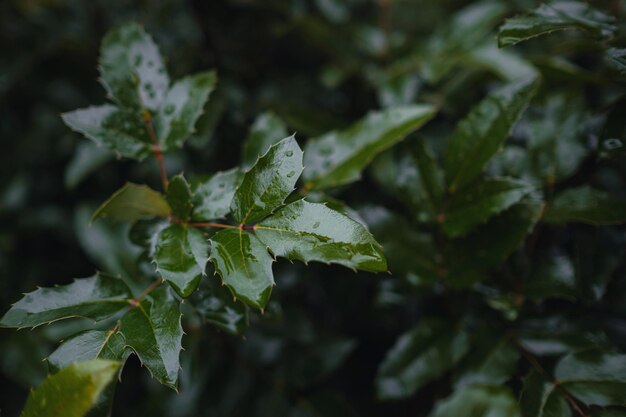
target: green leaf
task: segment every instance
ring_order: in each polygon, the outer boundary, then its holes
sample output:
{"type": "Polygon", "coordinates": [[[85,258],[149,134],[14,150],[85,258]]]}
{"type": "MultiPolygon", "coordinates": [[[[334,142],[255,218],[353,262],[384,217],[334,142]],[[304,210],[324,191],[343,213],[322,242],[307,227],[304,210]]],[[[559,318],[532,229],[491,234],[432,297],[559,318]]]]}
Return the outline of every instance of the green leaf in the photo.
{"type": "Polygon", "coordinates": [[[126,346],[124,336],[116,330],[87,330],[76,335],[64,341],[47,359],[47,361],[53,371],[56,372],[71,365],[74,362],[80,362],[95,359],[106,359],[119,361],[123,364],[130,353],[126,346]]]}
{"type": "Polygon", "coordinates": [[[398,107],[376,112],[372,112],[346,130],[330,132],[318,138],[309,140],[305,148],[305,163],[306,169],[303,175],[308,189],[323,189],[350,183],[359,179],[362,171],[371,161],[378,154],[402,140],[409,134],[417,129],[435,116],[436,112],[435,107],[428,105],[412,105],[414,106],[398,107]]]}
{"type": "Polygon", "coordinates": [[[254,226],[255,234],[259,240],[264,243],[275,256],[285,257],[291,260],[299,260],[304,262],[315,261],[327,263],[335,263],[352,268],[375,272],[387,270],[387,265],[381,247],[363,225],[338,212],[327,207],[323,204],[310,203],[303,200],[299,200],[280,209],[276,213],[254,226]]]}
{"type": "Polygon", "coordinates": [[[626,75],[626,48],[609,48],[606,52],[606,57],[609,64],[617,71],[623,75],[626,75]]]}
{"type": "Polygon", "coordinates": [[[174,83],[165,96],[163,101],[154,120],[156,134],[164,151],[174,150],[182,146],[184,142],[194,131],[194,127],[203,110],[204,106],[207,101],[217,82],[217,75],[213,70],[186,77],[174,83]]]}
{"type": "Polygon", "coordinates": [[[592,188],[588,186],[583,186],[576,188],[568,189],[557,195],[552,203],[548,207],[544,220],[546,223],[561,224],[572,222],[577,222],[595,225],[602,225],[621,224],[626,222],[626,200],[618,199],[603,191],[592,188]]]}
{"type": "Polygon", "coordinates": [[[555,388],[554,384],[537,371],[533,370],[524,378],[523,384],[523,388],[520,400],[520,407],[524,416],[572,417],[572,415],[566,400],[555,388]]]}
{"type": "Polygon", "coordinates": [[[102,42],[100,54],[100,68],[101,81],[109,96],[121,106],[133,109],[142,109],[157,110],[165,97],[169,84],[169,80],[165,66],[157,46],[149,35],[137,24],[131,23],[116,28],[108,32],[102,42]]]}
{"type": "Polygon", "coordinates": [[[180,366],[179,355],[182,348],[181,342],[183,333],[181,323],[181,315],[178,302],[167,287],[160,287],[153,291],[122,317],[120,321],[120,331],[125,337],[126,345],[136,353],[142,363],[159,382],[176,390],[180,366]]]}
{"type": "Polygon", "coordinates": [[[210,248],[208,240],[198,229],[176,224],[167,227],[159,231],[157,238],[154,259],[158,272],[182,298],[188,297],[197,287],[199,282],[204,275],[210,248]]]}
{"type": "Polygon", "coordinates": [[[100,218],[109,218],[113,220],[132,223],[138,220],[148,216],[168,217],[170,214],[170,207],[162,194],[145,185],[141,185],[128,182],[123,187],[118,190],[95,211],[93,215],[92,220],[100,218]]]}
{"type": "Polygon", "coordinates": [[[509,341],[506,337],[499,337],[493,334],[493,329],[484,329],[474,333],[472,342],[472,349],[459,365],[459,370],[455,377],[455,387],[457,388],[473,384],[490,384],[499,385],[503,384],[514,374],[519,357],[518,351],[509,341]]]}
{"type": "Polygon", "coordinates": [[[111,160],[112,156],[109,152],[102,148],[91,142],[83,142],[77,145],[75,152],[65,171],[64,179],[66,188],[70,189],[74,189],[91,174],[111,160]]]}
{"type": "Polygon", "coordinates": [[[181,174],[173,177],[170,181],[167,189],[166,198],[167,202],[171,208],[171,213],[179,219],[183,221],[188,221],[191,215],[193,206],[192,201],[192,192],[190,187],[183,175],[181,174]]]}
{"type": "Polygon", "coordinates": [[[468,334],[462,329],[456,328],[449,323],[441,320],[424,320],[417,327],[402,335],[388,352],[379,369],[376,384],[377,395],[381,399],[396,399],[408,397],[414,393],[427,382],[440,376],[455,365],[466,354],[468,347],[468,334]]]}
{"type": "Polygon", "coordinates": [[[283,204],[284,200],[292,193],[303,168],[302,163],[302,152],[295,139],[293,135],[282,140],[269,148],[268,152],[262,157],[257,162],[244,176],[242,181],[236,191],[230,207],[235,220],[241,224],[252,224],[266,217],[283,204]]]}
{"type": "Polygon", "coordinates": [[[448,184],[449,190],[453,192],[474,180],[481,172],[484,166],[499,149],[523,111],[533,96],[538,86],[538,78],[529,78],[508,85],[490,94],[475,107],[471,111],[466,118],[459,123],[448,143],[444,161],[444,167],[448,184]]]}
{"type": "Polygon", "coordinates": [[[121,109],[115,106],[106,104],[107,105],[94,106],[61,114],[65,124],[73,130],[80,133],[98,145],[113,151],[119,156],[135,159],[140,161],[153,154],[153,146],[140,113],[136,111],[125,109],[121,109]]]}
{"type": "Polygon", "coordinates": [[[77,279],[71,284],[49,288],[40,288],[26,295],[19,301],[13,305],[0,321],[1,327],[14,327],[18,328],[33,327],[72,317],[84,317],[97,321],[102,320],[111,316],[128,306],[132,295],[124,282],[118,278],[100,273],[88,278],[77,279]]]}
{"type": "Polygon", "coordinates": [[[515,417],[521,417],[520,411],[516,400],[509,388],[501,386],[491,385],[479,385],[475,386],[468,386],[456,391],[449,397],[444,400],[438,402],[429,416],[432,417],[457,417],[461,416],[484,417],[494,417],[498,416],[515,417]]]}
{"type": "Polygon", "coordinates": [[[31,391],[21,417],[82,417],[96,404],[101,394],[108,385],[114,381],[120,366],[120,362],[97,359],[89,361],[76,363],[47,378],[37,389],[31,391]]]}
{"type": "Polygon", "coordinates": [[[214,265],[216,271],[220,276],[224,284],[228,286],[236,297],[256,308],[263,309],[268,302],[274,283],[272,268],[273,259],[269,254],[265,245],[256,236],[245,231],[240,228],[223,230],[217,233],[210,239],[211,245],[210,259],[214,265]]]}
{"type": "Polygon", "coordinates": [[[509,178],[501,178],[493,177],[479,180],[451,196],[445,215],[445,219],[442,224],[443,231],[450,237],[458,237],[466,234],[479,225],[486,222],[490,218],[517,203],[526,195],[532,191],[532,187],[525,182],[509,178]]]}
{"type": "Polygon", "coordinates": [[[242,166],[246,168],[250,167],[256,163],[257,159],[268,151],[269,147],[284,138],[288,136],[287,127],[283,121],[278,116],[271,112],[266,112],[259,115],[255,120],[243,145],[243,153],[242,166]]]}
{"type": "Polygon", "coordinates": [[[539,301],[549,298],[559,298],[568,299],[574,301],[578,295],[578,285],[575,268],[571,259],[566,256],[555,254],[533,269],[525,284],[525,293],[528,298],[539,301]]]}
{"type": "Polygon", "coordinates": [[[612,36],[617,30],[614,18],[592,7],[586,3],[575,1],[560,1],[547,4],[543,4],[529,14],[508,19],[499,30],[498,37],[499,47],[507,47],[529,39],[560,30],[573,29],[581,30],[596,38],[604,38],[612,36]]]}
{"type": "Polygon", "coordinates": [[[463,59],[463,63],[475,66],[493,72],[504,80],[513,81],[537,76],[538,72],[536,68],[528,62],[511,52],[497,48],[490,39],[489,41],[484,44],[467,52],[463,59]]]}
{"type": "Polygon", "coordinates": [[[230,211],[230,205],[237,189],[242,181],[244,174],[240,169],[235,168],[230,170],[216,173],[207,180],[192,182],[193,202],[192,220],[197,221],[206,221],[225,217],[230,211]]]}
{"type": "Polygon", "coordinates": [[[202,281],[200,286],[190,299],[196,311],[203,321],[232,334],[241,335],[246,329],[248,325],[248,310],[246,306],[243,302],[234,300],[231,292],[216,279],[207,279],[202,281]]]}

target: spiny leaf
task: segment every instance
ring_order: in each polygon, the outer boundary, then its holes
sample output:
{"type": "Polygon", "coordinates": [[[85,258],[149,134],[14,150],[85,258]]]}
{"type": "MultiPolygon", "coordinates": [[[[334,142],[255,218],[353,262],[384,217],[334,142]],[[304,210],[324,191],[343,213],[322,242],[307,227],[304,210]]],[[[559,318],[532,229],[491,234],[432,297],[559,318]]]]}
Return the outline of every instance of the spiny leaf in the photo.
{"type": "Polygon", "coordinates": [[[466,234],[480,224],[485,222],[490,218],[505,210],[518,202],[526,195],[532,191],[532,187],[525,182],[508,178],[496,178],[480,180],[465,188],[451,197],[445,215],[445,219],[442,225],[443,231],[450,237],[458,237],[466,234]]]}
{"type": "Polygon", "coordinates": [[[242,164],[244,168],[250,167],[255,164],[258,158],[266,153],[270,146],[282,139],[288,136],[287,128],[284,122],[272,112],[264,112],[257,117],[254,122],[243,145],[243,157],[242,164]]]}
{"type": "Polygon", "coordinates": [[[208,179],[199,181],[192,182],[193,202],[192,220],[197,221],[206,221],[225,217],[230,212],[230,205],[237,189],[242,181],[244,174],[238,167],[230,170],[216,173],[208,179]]]}
{"type": "Polygon", "coordinates": [[[63,368],[70,366],[74,362],[80,362],[95,359],[104,359],[120,361],[123,364],[130,353],[126,346],[124,336],[116,330],[87,330],[76,335],[64,341],[47,359],[48,364],[53,371],[56,372],[63,368]]]}
{"type": "Polygon", "coordinates": [[[144,217],[149,216],[168,217],[171,210],[166,200],[162,194],[145,185],[140,185],[128,182],[118,190],[95,211],[92,220],[100,218],[110,218],[114,220],[132,223],[144,217]]]}
{"type": "Polygon", "coordinates": [[[302,152],[293,135],[282,140],[269,148],[268,152],[262,157],[257,162],[245,175],[235,194],[231,204],[231,209],[234,219],[241,224],[252,224],[266,217],[283,204],[284,200],[291,194],[303,168],[302,163],[302,152]]]}
{"type": "Polygon", "coordinates": [[[172,214],[182,221],[186,221],[189,220],[193,207],[192,200],[192,192],[190,187],[183,175],[182,174],[172,177],[169,183],[166,195],[167,202],[171,208],[172,214]]]}
{"type": "Polygon", "coordinates": [[[621,224],[626,222],[626,200],[618,199],[603,191],[592,188],[588,186],[583,186],[576,188],[568,189],[557,195],[554,200],[549,206],[544,218],[547,223],[560,224],[571,222],[578,222],[596,225],[602,225],[621,224]]]}
{"type": "Polygon", "coordinates": [[[210,259],[213,263],[216,271],[221,277],[224,284],[228,286],[236,297],[256,308],[263,309],[268,302],[274,282],[272,270],[273,259],[269,254],[266,247],[256,236],[238,228],[224,230],[217,233],[210,239],[211,245],[210,259]]]}
{"type": "Polygon", "coordinates": [[[181,315],[178,302],[167,287],[160,287],[153,291],[122,317],[120,321],[120,331],[124,336],[127,346],[135,352],[143,364],[159,382],[172,388],[176,389],[180,367],[179,355],[182,348],[181,342],[183,333],[181,323],[181,315]]]}
{"type": "Polygon", "coordinates": [[[543,4],[529,14],[508,19],[500,29],[498,35],[498,41],[499,47],[507,47],[535,37],[561,30],[570,29],[579,29],[596,38],[604,38],[612,36],[617,30],[614,18],[598,10],[583,2],[573,1],[559,1],[548,4],[543,4]]]}
{"type": "Polygon", "coordinates": [[[224,286],[220,284],[218,279],[204,279],[199,287],[189,300],[193,305],[195,310],[204,321],[218,328],[230,333],[240,335],[244,332],[248,325],[248,307],[241,301],[234,300],[230,291],[224,286]]]}
{"type": "Polygon", "coordinates": [[[523,388],[520,400],[520,406],[524,416],[572,417],[571,411],[563,395],[555,389],[555,385],[539,372],[532,370],[524,379],[523,384],[523,388]]]}
{"type": "Polygon", "coordinates": [[[31,391],[21,417],[83,417],[97,402],[104,389],[113,382],[120,366],[120,362],[98,359],[75,363],[56,374],[50,376],[36,389],[31,391]]]}
{"type": "Polygon", "coordinates": [[[305,262],[314,261],[329,263],[335,263],[349,267],[373,272],[384,271],[388,268],[381,248],[370,233],[360,224],[346,216],[321,204],[310,203],[303,200],[299,200],[280,209],[275,213],[255,226],[255,234],[270,250],[274,255],[298,260],[305,262]]]}
{"type": "Polygon", "coordinates": [[[626,48],[609,48],[606,52],[606,58],[611,66],[623,75],[626,75],[626,48]]]}
{"type": "Polygon", "coordinates": [[[129,305],[129,301],[132,297],[130,290],[121,279],[100,273],[88,278],[77,279],[71,284],[49,288],[40,288],[26,295],[19,301],[13,305],[0,321],[0,326],[21,328],[37,326],[55,321],[73,317],[85,317],[97,321],[104,319],[113,315],[129,305]]]}
{"type": "Polygon", "coordinates": [[[210,248],[208,240],[200,230],[182,225],[174,224],[159,231],[157,238],[154,259],[159,273],[176,291],[183,298],[188,297],[197,287],[200,280],[204,275],[210,248]]]}
{"type": "Polygon", "coordinates": [[[308,189],[324,189],[350,183],[359,179],[362,171],[372,160],[376,155],[400,141],[434,117],[436,111],[434,107],[429,105],[412,105],[414,106],[398,107],[376,112],[372,112],[346,130],[330,132],[318,138],[309,140],[305,148],[305,163],[306,169],[303,175],[308,189]]]}
{"type": "Polygon", "coordinates": [[[461,416],[484,417],[497,417],[495,416],[517,417],[521,416],[519,408],[516,400],[509,388],[503,386],[491,385],[478,385],[474,386],[468,386],[454,392],[450,397],[438,402],[428,417],[457,417],[461,416]]]}
{"type": "Polygon", "coordinates": [[[449,190],[453,192],[469,183],[479,175],[485,165],[498,150],[509,134],[515,123],[533,96],[538,86],[538,78],[528,78],[508,85],[492,93],[471,110],[468,116],[458,124],[456,129],[449,141],[445,154],[444,167],[449,190]]]}
{"type": "Polygon", "coordinates": [[[162,58],[155,43],[142,27],[134,23],[130,23],[109,31],[102,41],[100,56],[100,68],[101,80],[110,97],[121,106],[136,109],[146,108],[152,110],[157,110],[164,98],[169,85],[169,78],[162,58]]]}

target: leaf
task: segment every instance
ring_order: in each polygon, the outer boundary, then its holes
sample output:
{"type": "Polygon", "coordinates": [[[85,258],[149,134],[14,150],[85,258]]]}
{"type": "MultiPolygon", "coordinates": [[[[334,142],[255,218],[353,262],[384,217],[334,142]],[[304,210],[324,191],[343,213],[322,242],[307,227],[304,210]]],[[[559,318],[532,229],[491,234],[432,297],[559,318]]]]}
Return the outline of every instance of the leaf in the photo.
{"type": "Polygon", "coordinates": [[[241,224],[253,224],[267,216],[283,204],[284,200],[291,194],[303,168],[302,163],[302,152],[293,136],[282,140],[269,148],[268,152],[262,157],[257,162],[249,171],[245,173],[242,181],[236,191],[230,207],[235,220],[241,224]]]}
{"type": "Polygon", "coordinates": [[[566,400],[555,388],[554,384],[536,371],[532,370],[524,379],[523,384],[523,388],[520,400],[520,407],[524,416],[572,417],[572,415],[566,400]]]}
{"type": "Polygon", "coordinates": [[[167,202],[171,208],[172,214],[182,221],[188,221],[191,215],[193,206],[192,201],[192,192],[190,187],[183,175],[181,174],[173,177],[170,181],[167,189],[166,198],[167,202]]]}
{"type": "Polygon", "coordinates": [[[199,282],[204,275],[210,248],[208,240],[200,230],[183,225],[175,224],[160,230],[157,237],[154,258],[158,272],[172,287],[181,297],[186,298],[197,288],[199,282]]]}
{"type": "Polygon", "coordinates": [[[398,107],[376,112],[372,112],[346,130],[330,132],[318,138],[309,140],[305,148],[305,170],[303,176],[306,182],[305,187],[309,189],[324,189],[347,184],[359,179],[362,171],[372,160],[376,155],[400,141],[434,117],[436,111],[434,107],[429,105],[414,105],[412,106],[398,107]]]}
{"type": "Polygon", "coordinates": [[[224,284],[228,286],[236,297],[256,308],[263,309],[268,302],[274,283],[272,268],[273,259],[269,254],[266,247],[256,236],[237,228],[224,230],[217,233],[210,239],[211,245],[210,259],[214,265],[216,271],[221,277],[224,284]]]}
{"type": "Polygon", "coordinates": [[[112,154],[90,142],[83,142],[78,144],[75,152],[65,171],[65,175],[64,179],[66,188],[71,189],[75,188],[91,174],[111,160],[112,154]]]}
{"type": "Polygon", "coordinates": [[[517,350],[509,341],[506,337],[502,337],[494,336],[492,329],[484,330],[476,332],[473,338],[472,349],[459,365],[459,370],[455,377],[455,388],[476,384],[486,384],[501,385],[511,378],[516,370],[516,366],[519,359],[519,354],[517,350]]]}
{"type": "Polygon", "coordinates": [[[557,254],[550,257],[537,267],[532,270],[525,285],[525,293],[528,298],[539,301],[549,298],[557,298],[568,299],[573,301],[577,298],[579,289],[574,265],[571,259],[566,256],[557,254]]]}
{"type": "Polygon", "coordinates": [[[126,345],[135,352],[143,364],[160,383],[175,389],[178,381],[178,373],[180,368],[179,355],[182,348],[181,342],[183,333],[179,304],[167,287],[160,287],[153,291],[122,317],[120,321],[120,331],[125,337],[126,345]]]}
{"type": "Polygon", "coordinates": [[[130,353],[126,347],[124,336],[116,330],[87,330],[76,335],[64,341],[47,359],[47,361],[53,371],[56,372],[71,365],[72,363],[85,361],[95,359],[104,359],[120,361],[123,364],[130,353]]]}
{"type": "Polygon", "coordinates": [[[206,103],[217,82],[217,76],[214,70],[189,76],[175,82],[167,92],[154,120],[156,134],[164,151],[174,150],[182,146],[184,142],[194,131],[194,127],[203,110],[206,103]]]}
{"type": "Polygon", "coordinates": [[[196,311],[204,322],[208,323],[220,329],[233,334],[240,335],[245,331],[248,325],[248,310],[246,306],[243,302],[234,300],[229,290],[224,286],[219,284],[218,279],[207,279],[202,281],[198,289],[190,299],[196,311]]]}
{"type": "Polygon", "coordinates": [[[533,96],[538,86],[538,78],[528,78],[508,85],[490,94],[471,110],[467,117],[460,122],[449,140],[445,154],[444,167],[450,192],[454,193],[458,189],[469,183],[479,175],[490,158],[498,151],[524,109],[533,96]]]}
{"type": "Polygon", "coordinates": [[[498,416],[517,417],[521,416],[517,402],[511,391],[507,387],[492,385],[477,385],[475,386],[468,386],[456,391],[449,397],[444,400],[438,402],[429,416],[432,417],[456,417],[461,416],[484,417],[493,417],[498,416]]]}
{"type": "Polygon", "coordinates": [[[288,136],[287,127],[283,121],[276,115],[272,112],[264,112],[257,117],[254,122],[243,145],[243,150],[242,167],[247,168],[253,166],[256,162],[258,158],[265,154],[271,146],[284,138],[288,136]]]}
{"type": "Polygon", "coordinates": [[[571,222],[577,222],[595,225],[602,225],[621,224],[626,222],[626,200],[618,199],[603,191],[592,188],[588,186],[582,186],[582,187],[567,189],[556,196],[553,202],[549,205],[546,213],[544,217],[544,222],[555,224],[563,224],[571,222]]]}
{"type": "Polygon", "coordinates": [[[119,362],[97,359],[89,361],[76,363],[47,378],[37,389],[31,391],[21,417],[82,417],[96,404],[101,394],[108,385],[113,382],[120,366],[119,362]]]}
{"type": "Polygon", "coordinates": [[[531,64],[517,55],[509,51],[500,49],[490,40],[480,47],[471,49],[467,53],[463,59],[463,64],[468,64],[489,70],[505,80],[512,81],[538,76],[538,70],[531,64]]]}
{"type": "Polygon", "coordinates": [[[443,231],[450,237],[458,237],[466,234],[479,225],[515,204],[532,191],[532,187],[525,182],[508,178],[493,177],[480,180],[452,195],[445,213],[445,219],[442,224],[443,231]]]}
{"type": "Polygon", "coordinates": [[[0,326],[21,328],[37,326],[72,317],[83,317],[98,321],[102,320],[111,316],[128,306],[132,295],[126,285],[121,279],[100,273],[88,278],[77,279],[71,284],[49,288],[40,288],[27,294],[10,309],[0,320],[0,326]]]}
{"type": "Polygon", "coordinates": [[[466,354],[468,347],[468,335],[464,330],[455,328],[445,321],[437,320],[423,320],[418,326],[401,336],[387,353],[379,368],[376,383],[377,396],[381,399],[396,399],[408,397],[413,394],[426,383],[440,376],[455,365],[466,354]]]}
{"type": "Polygon", "coordinates": [[[258,224],[254,228],[255,234],[262,243],[266,245],[275,256],[285,257],[291,260],[299,260],[305,262],[315,261],[329,263],[335,263],[352,268],[375,272],[387,270],[387,265],[381,247],[363,225],[338,212],[327,207],[323,204],[310,203],[303,200],[299,200],[280,209],[275,213],[258,224]]]}
{"type": "Polygon", "coordinates": [[[230,211],[230,205],[235,193],[243,178],[244,174],[240,169],[235,168],[230,170],[216,173],[207,180],[192,182],[193,202],[192,220],[197,221],[206,221],[225,217],[230,211]]]}
{"type": "Polygon", "coordinates": [[[133,109],[142,109],[157,110],[165,97],[169,84],[169,80],[163,60],[155,43],[142,27],[134,23],[129,23],[109,31],[102,42],[100,53],[100,71],[101,81],[109,96],[121,106],[133,109]]]}
{"type": "Polygon", "coordinates": [[[113,220],[132,223],[142,218],[149,216],[168,217],[170,213],[170,208],[166,200],[162,194],[145,185],[141,185],[128,182],[123,187],[118,190],[95,211],[93,215],[92,220],[100,218],[109,218],[113,220]]]}
{"type": "Polygon", "coordinates": [[[614,24],[615,18],[605,14],[585,3],[576,1],[559,1],[548,4],[543,4],[527,15],[507,19],[499,30],[498,37],[498,44],[501,48],[513,45],[526,40],[556,31],[568,29],[576,29],[584,31],[594,38],[606,38],[611,36],[618,30],[614,24]]]}
{"type": "Polygon", "coordinates": [[[611,66],[617,71],[623,75],[626,75],[626,48],[609,48],[606,52],[606,58],[610,66],[611,66]]]}
{"type": "Polygon", "coordinates": [[[94,106],[61,114],[65,124],[73,130],[82,134],[96,144],[115,152],[118,155],[140,161],[153,154],[153,147],[140,114],[136,111],[118,108],[112,105],[94,106]]]}

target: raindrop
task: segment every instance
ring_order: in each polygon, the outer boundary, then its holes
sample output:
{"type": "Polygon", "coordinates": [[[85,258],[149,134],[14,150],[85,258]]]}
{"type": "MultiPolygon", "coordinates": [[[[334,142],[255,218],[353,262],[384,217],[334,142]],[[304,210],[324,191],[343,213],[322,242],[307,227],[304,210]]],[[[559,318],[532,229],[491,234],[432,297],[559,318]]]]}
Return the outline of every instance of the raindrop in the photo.
{"type": "Polygon", "coordinates": [[[290,178],[294,176],[295,175],[295,171],[290,171],[290,172],[286,174],[287,178],[290,178]]]}
{"type": "Polygon", "coordinates": [[[318,221],[314,223],[312,227],[314,228],[312,229],[317,229],[319,227],[320,223],[319,221],[318,221]]]}
{"type": "Polygon", "coordinates": [[[285,152],[285,156],[288,157],[294,156],[293,155],[293,151],[291,150],[289,150],[285,152]]]}
{"type": "Polygon", "coordinates": [[[140,66],[142,62],[143,58],[141,54],[137,54],[135,57],[135,66],[140,66]]]}
{"type": "Polygon", "coordinates": [[[175,108],[176,107],[172,104],[167,104],[164,109],[164,111],[166,115],[170,115],[174,112],[175,108]]]}
{"type": "Polygon", "coordinates": [[[609,150],[612,150],[620,148],[624,145],[623,144],[621,140],[616,138],[612,138],[604,141],[604,147],[609,150]]]}

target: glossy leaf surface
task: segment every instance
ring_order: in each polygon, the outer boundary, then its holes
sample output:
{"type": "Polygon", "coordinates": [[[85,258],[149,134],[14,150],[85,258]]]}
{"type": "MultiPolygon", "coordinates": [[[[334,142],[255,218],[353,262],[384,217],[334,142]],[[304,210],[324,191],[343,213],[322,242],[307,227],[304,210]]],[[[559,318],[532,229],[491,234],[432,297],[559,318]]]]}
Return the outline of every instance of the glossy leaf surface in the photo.
{"type": "Polygon", "coordinates": [[[449,397],[437,403],[430,417],[453,417],[465,415],[475,417],[494,417],[498,416],[517,417],[521,416],[517,401],[511,392],[507,387],[492,385],[477,385],[475,386],[468,386],[456,391],[449,397]]]}
{"type": "Polygon", "coordinates": [[[626,201],[618,199],[603,191],[586,186],[577,188],[569,189],[557,195],[552,203],[548,208],[544,220],[549,223],[560,224],[571,222],[578,222],[596,225],[601,225],[620,224],[626,222],[626,201]]]}
{"type": "Polygon", "coordinates": [[[192,192],[190,187],[183,175],[179,175],[175,176],[170,180],[166,195],[166,200],[171,208],[171,213],[179,219],[179,220],[186,221],[190,218],[193,206],[192,201],[192,192]]]}
{"type": "Polygon", "coordinates": [[[170,213],[170,208],[167,201],[162,194],[152,189],[145,185],[140,185],[129,182],[119,189],[94,212],[92,220],[100,218],[108,218],[114,220],[132,223],[142,218],[150,216],[167,217],[170,213]]]}
{"type": "Polygon", "coordinates": [[[216,173],[208,179],[192,182],[193,200],[192,220],[196,221],[206,221],[225,217],[229,213],[231,202],[240,183],[244,174],[238,167],[230,170],[216,173]]]}
{"type": "Polygon", "coordinates": [[[199,288],[190,299],[193,304],[195,310],[203,321],[229,333],[240,335],[248,328],[248,309],[245,304],[241,301],[234,300],[232,294],[226,286],[221,285],[217,277],[210,277],[202,282],[199,288]]]}
{"type": "Polygon", "coordinates": [[[126,347],[125,340],[122,334],[117,331],[107,330],[87,330],[76,335],[64,341],[46,360],[54,372],[69,366],[75,362],[80,362],[95,359],[102,359],[115,360],[124,363],[130,352],[126,347]]]}

